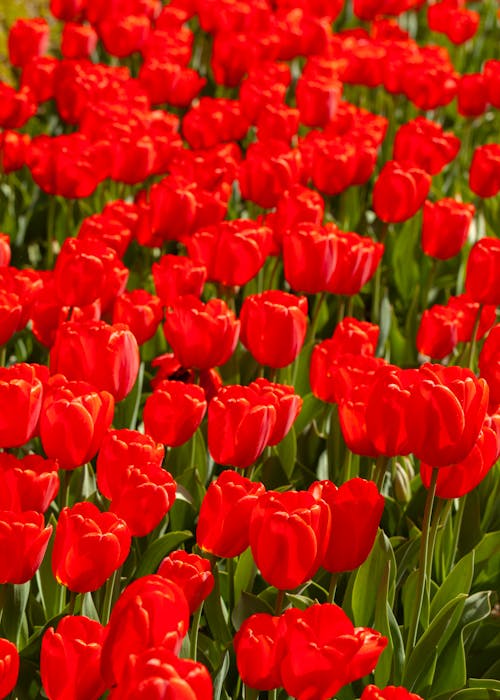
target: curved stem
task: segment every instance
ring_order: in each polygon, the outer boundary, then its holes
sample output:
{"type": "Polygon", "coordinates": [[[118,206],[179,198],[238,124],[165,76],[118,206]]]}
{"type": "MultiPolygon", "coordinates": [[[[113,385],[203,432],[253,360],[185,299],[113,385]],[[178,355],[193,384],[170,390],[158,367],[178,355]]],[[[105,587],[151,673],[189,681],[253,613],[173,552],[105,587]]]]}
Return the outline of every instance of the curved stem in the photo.
{"type": "Polygon", "coordinates": [[[193,617],[191,628],[190,639],[190,658],[195,661],[197,660],[197,654],[198,636],[200,624],[201,617],[203,608],[203,601],[195,613],[193,617]]]}
{"type": "Polygon", "coordinates": [[[468,365],[469,369],[473,370],[475,358],[478,332],[481,318],[481,314],[484,306],[480,304],[478,309],[477,314],[474,325],[471,341],[470,340],[469,352],[468,365]]]}
{"type": "Polygon", "coordinates": [[[448,570],[452,569],[454,564],[458,548],[458,544],[464,515],[466,498],[462,497],[459,501],[458,508],[454,525],[453,532],[453,538],[451,550],[451,555],[448,564],[448,570]]]}
{"type": "Polygon", "coordinates": [[[337,573],[332,573],[331,575],[327,601],[329,603],[334,603],[334,601],[337,585],[339,578],[339,574],[337,573]]]}

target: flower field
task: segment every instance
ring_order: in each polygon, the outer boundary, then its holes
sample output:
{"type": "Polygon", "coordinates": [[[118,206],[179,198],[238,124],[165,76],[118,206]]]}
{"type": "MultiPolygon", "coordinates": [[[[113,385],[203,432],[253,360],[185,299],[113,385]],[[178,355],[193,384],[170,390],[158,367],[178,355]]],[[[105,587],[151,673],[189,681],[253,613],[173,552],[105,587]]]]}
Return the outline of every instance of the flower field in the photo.
{"type": "Polygon", "coordinates": [[[0,84],[0,697],[21,700],[492,700],[500,699],[500,316],[500,8],[493,0],[97,0],[53,0],[19,19],[15,3],[7,3],[5,49],[0,84]]]}

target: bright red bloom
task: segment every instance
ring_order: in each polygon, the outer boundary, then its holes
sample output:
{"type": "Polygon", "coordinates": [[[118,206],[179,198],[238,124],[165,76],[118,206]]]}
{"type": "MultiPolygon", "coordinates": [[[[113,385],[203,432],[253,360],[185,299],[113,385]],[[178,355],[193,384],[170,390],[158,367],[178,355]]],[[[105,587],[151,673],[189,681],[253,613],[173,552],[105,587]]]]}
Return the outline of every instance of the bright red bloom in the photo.
{"type": "Polygon", "coordinates": [[[152,272],[157,295],[164,306],[170,306],[181,296],[187,295],[200,296],[202,292],[207,275],[207,271],[204,265],[195,263],[191,258],[175,255],[163,255],[158,262],[152,264],[152,272]]]}
{"type": "Polygon", "coordinates": [[[375,242],[371,239],[353,232],[345,232],[340,230],[333,224],[326,224],[324,228],[331,231],[337,239],[337,260],[331,277],[327,285],[327,291],[336,294],[351,296],[358,293],[374,274],[382,257],[384,250],[383,244],[375,242]]]}
{"type": "Polygon", "coordinates": [[[279,645],[278,641],[284,628],[283,621],[283,616],[273,616],[266,613],[259,613],[251,616],[245,620],[234,637],[234,644],[238,672],[245,684],[252,688],[263,690],[270,690],[278,688],[282,685],[281,681],[280,664],[284,650],[283,642],[279,645]]]}
{"type": "Polygon", "coordinates": [[[254,559],[265,581],[281,590],[294,589],[314,576],[323,561],[330,534],[330,513],[326,503],[307,492],[290,491],[282,493],[269,491],[261,496],[254,508],[250,523],[250,545],[254,559]]]}
{"type": "Polygon", "coordinates": [[[58,519],[52,557],[52,571],[58,582],[75,592],[82,593],[96,590],[102,586],[113,572],[123,564],[129,553],[131,541],[131,533],[125,522],[113,513],[101,512],[92,502],[81,502],[72,507],[63,508],[58,519]]]}
{"type": "Polygon", "coordinates": [[[21,363],[5,368],[0,366],[0,413],[2,417],[0,423],[0,446],[4,448],[22,446],[36,434],[42,403],[42,384],[34,367],[28,364],[21,363]]]}
{"type": "Polygon", "coordinates": [[[0,128],[5,129],[16,129],[21,127],[37,112],[37,106],[33,94],[29,88],[21,88],[18,92],[12,87],[4,83],[0,82],[0,128]]]}
{"type": "Polygon", "coordinates": [[[485,75],[480,73],[462,75],[458,83],[457,100],[458,113],[467,117],[474,117],[482,115],[485,112],[488,105],[488,93],[485,75]]]}
{"type": "Polygon", "coordinates": [[[297,106],[300,113],[300,119],[303,124],[312,127],[322,127],[329,123],[335,116],[342,94],[342,84],[338,78],[319,75],[309,75],[300,77],[297,83],[296,92],[297,106]]]}
{"type": "Polygon", "coordinates": [[[190,439],[199,427],[207,409],[207,403],[204,390],[201,386],[194,384],[187,384],[181,381],[171,381],[165,380],[157,384],[152,394],[146,400],[143,417],[145,428],[145,432],[153,437],[153,439],[170,447],[176,447],[182,445],[190,439]]]}
{"type": "Polygon", "coordinates": [[[0,697],[6,698],[16,685],[19,672],[20,661],[19,654],[15,645],[7,639],[0,638],[0,697]]]}
{"type": "Polygon", "coordinates": [[[283,254],[285,279],[292,289],[310,294],[326,291],[329,282],[332,277],[337,262],[338,252],[338,239],[332,228],[311,223],[301,223],[292,227],[283,234],[283,254]]]}
{"type": "Polygon", "coordinates": [[[52,373],[61,373],[69,379],[87,381],[101,391],[108,391],[119,402],[132,390],[137,377],[140,361],[137,341],[128,327],[121,324],[109,325],[102,321],[63,322],[57,332],[55,341],[50,353],[50,368],[52,373]]]}
{"type": "Polygon", "coordinates": [[[283,685],[287,693],[298,700],[326,700],[334,696],[340,688],[372,672],[376,665],[379,657],[387,644],[387,639],[375,631],[367,628],[355,628],[340,607],[332,604],[317,604],[308,608],[288,624],[285,655],[281,665],[281,673],[283,685]]]}
{"type": "Polygon", "coordinates": [[[420,696],[414,693],[410,693],[405,687],[388,686],[384,689],[380,689],[374,685],[370,685],[364,688],[361,698],[361,700],[424,700],[420,696]]]}
{"type": "Polygon", "coordinates": [[[384,508],[385,501],[373,482],[358,478],[354,478],[343,484],[338,488],[330,481],[323,481],[312,484],[309,490],[317,499],[321,499],[326,502],[330,510],[331,518],[331,528],[328,543],[322,565],[328,571],[334,573],[353,570],[361,565],[369,555],[374,543],[384,508]]]}
{"type": "Polygon", "coordinates": [[[123,430],[109,430],[103,439],[97,458],[97,482],[99,490],[106,498],[111,499],[119,490],[125,473],[128,467],[141,466],[149,463],[161,467],[164,455],[164,446],[156,443],[151,437],[134,430],[121,429],[123,430]]]}
{"type": "Polygon", "coordinates": [[[408,430],[410,441],[410,450],[416,457],[436,467],[441,467],[456,463],[465,458],[473,448],[483,424],[488,404],[488,388],[484,379],[479,379],[469,370],[453,366],[448,367],[426,364],[419,368],[417,378],[413,385],[408,405],[408,430]]]}
{"type": "Polygon", "coordinates": [[[207,402],[211,401],[218,392],[222,385],[222,378],[216,369],[200,370],[199,373],[191,369],[184,368],[176,358],[173,353],[167,353],[152,360],[152,367],[158,368],[156,376],[151,379],[151,385],[154,391],[164,380],[179,381],[192,384],[197,383],[204,389],[207,402]]]}
{"type": "MultiPolygon", "coordinates": [[[[11,338],[18,329],[19,324],[21,320],[22,310],[21,300],[17,294],[0,290],[0,345],[5,345],[11,338]]],[[[8,251],[10,255],[10,247],[8,251]]]]}
{"type": "Polygon", "coordinates": [[[175,502],[176,483],[169,472],[153,463],[148,463],[127,466],[122,472],[120,482],[113,487],[110,507],[110,511],[125,521],[133,536],[142,537],[152,532],[160,523],[175,502]]]}
{"type": "Polygon", "coordinates": [[[159,567],[157,573],[162,576],[175,583],[183,590],[190,609],[191,614],[197,610],[201,604],[208,596],[211,592],[214,586],[214,579],[209,560],[198,555],[188,553],[182,550],[178,550],[165,557],[159,567]]]}
{"type": "Polygon", "coordinates": [[[247,150],[245,159],[240,166],[239,181],[242,197],[268,209],[274,207],[283,193],[300,180],[302,168],[302,159],[299,151],[290,147],[286,141],[275,140],[251,143],[247,150]]]}
{"type": "Polygon", "coordinates": [[[378,217],[387,223],[395,223],[404,221],[412,217],[422,206],[429,192],[431,177],[423,170],[415,167],[403,165],[395,161],[389,161],[383,167],[375,183],[373,191],[373,207],[378,217]]]}
{"type": "Polygon", "coordinates": [[[466,292],[470,299],[481,304],[500,305],[500,286],[498,283],[500,272],[500,240],[492,238],[483,238],[476,242],[471,249],[467,263],[465,283],[466,292]]]}
{"type": "Polygon", "coordinates": [[[61,39],[61,52],[64,57],[73,59],[88,58],[96,48],[98,40],[98,36],[93,27],[88,24],[79,24],[70,22],[66,22],[63,27],[61,39]]]}
{"type": "Polygon", "coordinates": [[[128,586],[121,595],[113,608],[108,626],[108,631],[103,647],[101,661],[101,671],[109,687],[119,682],[122,678],[131,655],[138,655],[152,647],[161,646],[177,654],[189,625],[189,607],[182,590],[174,583],[158,575],[150,575],[139,578],[128,586]]]}
{"type": "Polygon", "coordinates": [[[29,454],[19,459],[13,455],[3,452],[0,456],[0,481],[2,485],[0,489],[0,510],[23,511],[33,510],[44,514],[55,497],[59,488],[58,463],[54,460],[47,460],[37,454],[29,454]]]}
{"type": "Polygon", "coordinates": [[[134,335],[139,345],[143,344],[152,338],[155,334],[160,324],[163,317],[162,301],[157,297],[142,289],[135,289],[129,292],[125,292],[116,298],[113,308],[113,324],[124,324],[128,326],[134,335]]]}
{"type": "Polygon", "coordinates": [[[276,423],[267,443],[272,446],[278,444],[289,432],[302,407],[303,401],[299,395],[295,394],[295,390],[293,386],[284,385],[271,382],[264,378],[258,378],[249,385],[259,391],[265,396],[270,396],[274,398],[276,411],[276,423]]]}
{"type": "MultiPolygon", "coordinates": [[[[497,414],[491,417],[486,417],[476,442],[468,455],[458,463],[439,468],[436,490],[436,494],[442,498],[459,498],[470,492],[481,482],[500,456],[500,416],[497,414]]],[[[424,487],[429,488],[432,475],[432,465],[420,462],[420,473],[424,487]]]]}
{"type": "Polygon", "coordinates": [[[8,39],[8,46],[9,60],[12,65],[18,67],[22,67],[32,58],[43,54],[47,52],[49,41],[49,26],[45,19],[39,17],[28,19],[19,19],[14,22],[10,29],[8,39]]]}
{"type": "Polygon", "coordinates": [[[32,511],[18,512],[10,511],[0,511],[0,583],[20,584],[28,581],[33,578],[44,557],[52,531],[52,525],[45,526],[43,514],[32,511]]]}
{"type": "MultiPolygon", "coordinates": [[[[472,301],[467,294],[463,294],[456,296],[451,296],[448,301],[447,306],[455,311],[457,315],[458,327],[458,342],[471,342],[474,331],[474,327],[480,310],[479,303],[472,301]]],[[[496,322],[496,305],[483,305],[480,314],[479,324],[477,330],[477,339],[480,340],[496,322]]]]}
{"type": "Polygon", "coordinates": [[[221,299],[213,298],[205,304],[195,297],[188,295],[181,298],[167,310],[166,318],[164,326],[164,333],[176,356],[185,368],[208,369],[222,365],[228,360],[234,351],[239,338],[240,324],[234,314],[221,299]]]}
{"type": "Polygon", "coordinates": [[[259,497],[266,491],[261,482],[253,482],[237,473],[231,470],[224,470],[217,479],[210,484],[201,504],[196,535],[197,543],[202,549],[219,557],[234,557],[240,555],[249,545],[249,528],[251,516],[259,497]]]}
{"type": "Polygon", "coordinates": [[[483,198],[494,197],[500,190],[500,145],[494,143],[476,147],[474,151],[469,174],[469,188],[476,194],[483,198]]]}
{"type": "Polygon", "coordinates": [[[250,220],[235,219],[237,220],[225,221],[210,227],[200,229],[187,239],[187,247],[191,258],[198,263],[206,267],[209,281],[214,281],[229,287],[244,285],[257,275],[267,258],[271,245],[272,232],[267,226],[260,226],[250,220]]]}
{"type": "Polygon", "coordinates": [[[52,99],[55,94],[55,77],[57,68],[59,64],[58,60],[54,57],[50,56],[38,56],[31,59],[22,69],[21,82],[21,87],[28,89],[31,93],[36,103],[40,104],[52,99]]]}
{"type": "Polygon", "coordinates": [[[255,462],[268,444],[276,423],[276,412],[274,397],[266,396],[249,386],[230,385],[221,388],[217,395],[210,403],[208,410],[208,449],[214,461],[222,465],[245,468],[255,462]]]}
{"type": "Polygon", "coordinates": [[[424,310],[417,333],[416,341],[416,345],[418,352],[431,358],[438,360],[442,359],[451,354],[459,341],[459,319],[457,310],[447,306],[435,305],[428,309],[424,310]]]}
{"type": "Polygon", "coordinates": [[[98,24],[99,35],[107,52],[113,56],[123,58],[128,56],[137,51],[140,51],[145,45],[149,35],[151,27],[151,21],[147,16],[141,15],[125,15],[122,11],[118,14],[114,13],[104,17],[98,24]]]}
{"type": "Polygon", "coordinates": [[[307,312],[308,306],[306,297],[300,297],[278,290],[268,290],[260,294],[251,295],[245,298],[240,314],[241,326],[241,341],[260,364],[275,368],[285,367],[295,360],[303,346],[308,323],[307,312]]]}
{"type": "Polygon", "coordinates": [[[399,127],[394,140],[394,157],[396,161],[412,163],[414,167],[419,168],[432,175],[438,174],[449,163],[457,156],[460,148],[460,139],[451,132],[445,132],[439,124],[423,117],[418,117],[399,127]]]}
{"type": "Polygon", "coordinates": [[[148,700],[166,698],[189,700],[211,700],[213,696],[212,680],[206,667],[201,664],[190,659],[180,659],[169,649],[157,646],[145,650],[137,655],[131,655],[127,661],[118,685],[111,690],[108,700],[148,700]]]}
{"type": "Polygon", "coordinates": [[[177,107],[188,107],[196,96],[206,84],[206,79],[201,77],[194,69],[184,67],[172,61],[156,57],[152,57],[144,61],[139,71],[139,80],[146,90],[153,106],[165,103],[177,107]]]}
{"type": "Polygon", "coordinates": [[[21,134],[16,131],[6,130],[0,134],[0,169],[7,174],[22,168],[26,160],[26,156],[30,141],[30,136],[27,134],[21,134]]]}
{"type": "Polygon", "coordinates": [[[428,255],[438,259],[445,260],[457,255],[465,244],[475,211],[474,205],[460,202],[451,198],[444,198],[433,203],[428,200],[424,203],[422,231],[422,250],[428,255]]]}
{"type": "Polygon", "coordinates": [[[278,243],[282,242],[285,232],[299,230],[299,224],[309,223],[314,224],[319,228],[323,219],[324,213],[324,201],[320,194],[311,189],[300,184],[294,185],[281,196],[277,204],[277,208],[272,223],[273,230],[278,243]]]}
{"type": "Polygon", "coordinates": [[[455,0],[443,0],[429,6],[427,12],[428,25],[431,30],[445,34],[454,44],[459,45],[465,42],[474,36],[478,29],[480,16],[479,13],[464,7],[460,3],[455,0]]]}
{"type": "Polygon", "coordinates": [[[114,399],[107,391],[97,391],[90,383],[79,381],[69,381],[62,375],[55,375],[50,379],[46,389],[40,417],[40,435],[43,447],[48,457],[59,461],[62,468],[73,469],[83,465],[95,456],[106,432],[112,423],[114,410],[114,399]]]}
{"type": "Polygon", "coordinates": [[[488,385],[490,394],[489,398],[490,406],[495,408],[500,405],[500,324],[494,326],[488,335],[484,343],[480,353],[478,363],[480,376],[485,379],[488,385]]]}
{"type": "Polygon", "coordinates": [[[105,635],[105,628],[98,622],[83,616],[68,615],[61,619],[55,631],[52,626],[43,634],[40,659],[40,669],[43,688],[51,700],[98,700],[107,688],[100,671],[101,650],[105,635]]]}
{"type": "Polygon", "coordinates": [[[487,88],[488,100],[495,108],[500,108],[500,93],[499,89],[500,85],[500,60],[490,59],[484,63],[483,72],[485,79],[487,88]]]}

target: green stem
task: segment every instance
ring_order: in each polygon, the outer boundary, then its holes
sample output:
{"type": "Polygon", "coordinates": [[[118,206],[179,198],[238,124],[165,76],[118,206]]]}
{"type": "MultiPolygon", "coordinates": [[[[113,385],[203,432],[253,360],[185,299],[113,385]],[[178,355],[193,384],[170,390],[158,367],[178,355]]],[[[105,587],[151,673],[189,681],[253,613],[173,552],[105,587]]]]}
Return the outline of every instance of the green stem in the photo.
{"type": "Polygon", "coordinates": [[[75,607],[79,594],[74,591],[70,591],[70,599],[69,603],[68,612],[69,615],[73,615],[75,612],[75,607]]]}
{"type": "Polygon", "coordinates": [[[312,314],[311,323],[307,335],[307,339],[315,340],[316,329],[321,309],[326,297],[326,292],[322,292],[316,295],[312,314]]]}
{"type": "Polygon", "coordinates": [[[331,575],[327,601],[329,603],[334,603],[335,596],[339,575],[338,573],[332,573],[331,575]]]}
{"type": "Polygon", "coordinates": [[[425,284],[422,291],[421,304],[422,309],[425,310],[427,306],[429,294],[436,276],[439,265],[440,260],[433,258],[431,266],[425,284]]]}
{"type": "Polygon", "coordinates": [[[198,636],[203,607],[203,601],[194,615],[191,628],[190,637],[190,658],[195,661],[197,660],[197,654],[198,636]]]}
{"type": "Polygon", "coordinates": [[[471,341],[470,340],[469,352],[468,365],[469,369],[473,370],[475,361],[477,341],[478,332],[483,308],[483,304],[480,304],[478,310],[474,325],[471,341]]]}
{"type": "Polygon", "coordinates": [[[281,614],[281,612],[283,605],[284,600],[285,592],[284,590],[279,590],[276,598],[275,609],[275,615],[277,616],[281,614]]]}
{"type": "Polygon", "coordinates": [[[252,688],[245,684],[244,689],[245,687],[245,692],[244,694],[245,700],[258,700],[259,695],[259,691],[256,689],[252,688]]]}
{"type": "Polygon", "coordinates": [[[7,350],[6,345],[3,345],[0,350],[0,366],[5,368],[6,364],[7,354],[7,350]]]}
{"type": "Polygon", "coordinates": [[[47,240],[46,263],[47,270],[53,268],[54,258],[54,250],[53,248],[54,238],[55,216],[56,200],[55,196],[50,196],[47,218],[47,240]]]}
{"type": "Polygon", "coordinates": [[[105,593],[100,616],[101,624],[105,625],[108,623],[113,605],[115,589],[119,583],[121,576],[121,567],[119,567],[106,582],[105,593]]]}
{"type": "Polygon", "coordinates": [[[448,570],[451,570],[453,568],[457,553],[459,540],[464,514],[466,501],[466,497],[461,497],[459,501],[457,512],[454,524],[453,533],[453,539],[451,549],[450,558],[448,564],[448,570]]]}
{"type": "Polygon", "coordinates": [[[381,491],[383,486],[384,479],[387,467],[389,460],[389,458],[384,455],[379,455],[376,460],[375,465],[374,481],[375,481],[378,490],[381,491]]]}
{"type": "Polygon", "coordinates": [[[429,554],[430,526],[432,512],[436,489],[438,474],[438,470],[433,468],[430,486],[427,495],[422,527],[420,553],[419,566],[419,576],[417,584],[416,597],[416,605],[414,606],[406,645],[405,664],[405,668],[408,663],[410,655],[414,648],[417,640],[418,625],[421,614],[424,596],[426,581],[427,562],[432,553],[429,554]]]}
{"type": "Polygon", "coordinates": [[[228,603],[230,612],[230,616],[231,615],[235,605],[235,584],[234,580],[235,574],[235,568],[234,559],[231,557],[227,559],[228,588],[229,592],[228,603]]]}

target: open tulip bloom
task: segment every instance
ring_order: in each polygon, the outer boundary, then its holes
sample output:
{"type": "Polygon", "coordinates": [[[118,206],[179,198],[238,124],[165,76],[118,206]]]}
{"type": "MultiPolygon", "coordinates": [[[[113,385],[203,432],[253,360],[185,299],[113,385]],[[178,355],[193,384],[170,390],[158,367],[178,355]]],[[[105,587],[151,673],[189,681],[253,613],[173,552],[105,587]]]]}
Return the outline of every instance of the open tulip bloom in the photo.
{"type": "Polygon", "coordinates": [[[496,3],[445,0],[36,0],[16,18],[19,3],[12,3],[0,33],[5,51],[0,83],[0,700],[491,700],[500,696],[496,616],[500,541],[498,510],[500,446],[500,108],[499,11],[496,3]]]}

